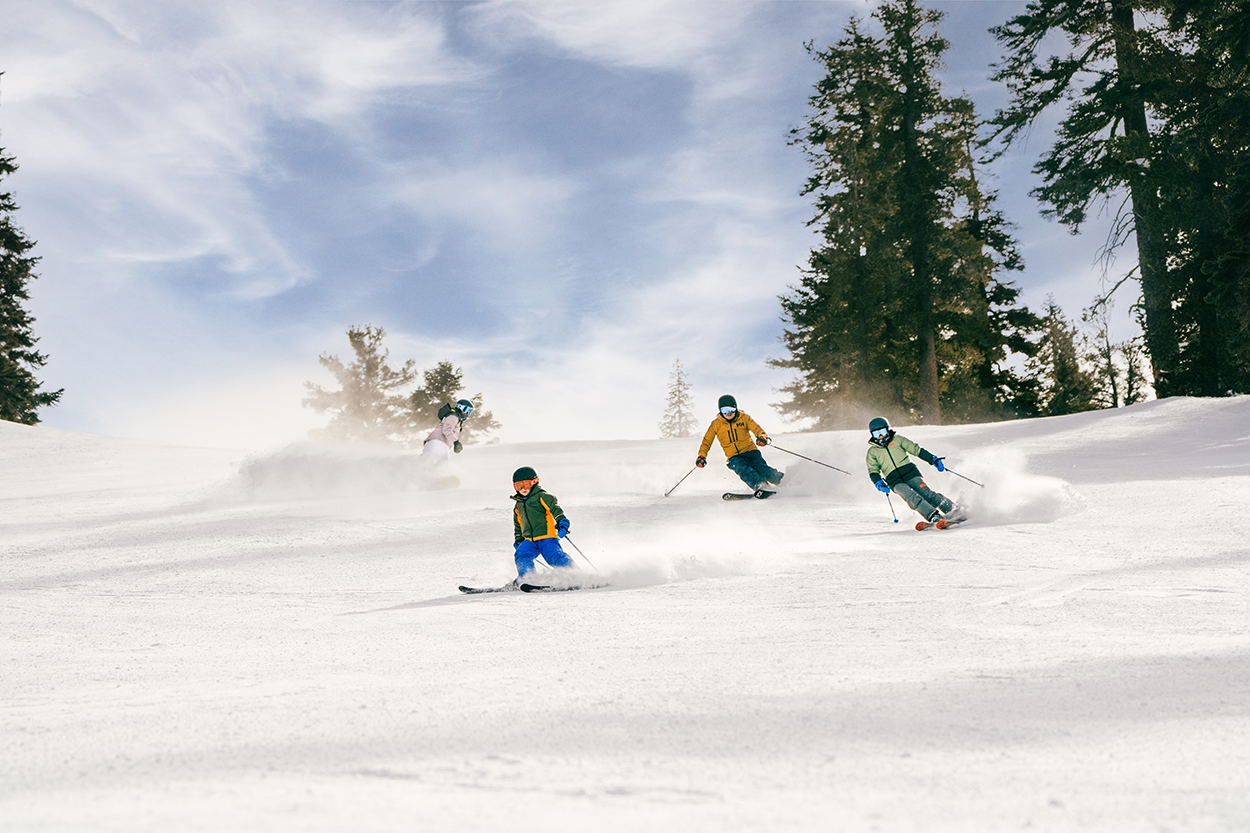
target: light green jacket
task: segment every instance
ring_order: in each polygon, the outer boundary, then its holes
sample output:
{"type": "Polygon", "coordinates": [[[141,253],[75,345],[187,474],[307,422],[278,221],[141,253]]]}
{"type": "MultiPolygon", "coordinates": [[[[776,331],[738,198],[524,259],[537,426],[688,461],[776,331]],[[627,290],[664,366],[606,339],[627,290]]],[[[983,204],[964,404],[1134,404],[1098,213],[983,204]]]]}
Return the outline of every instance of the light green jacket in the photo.
{"type": "Polygon", "coordinates": [[[866,461],[869,477],[875,483],[883,478],[890,487],[913,476],[920,476],[919,470],[910,459],[909,454],[914,455],[933,465],[935,458],[930,452],[922,448],[908,438],[895,434],[887,446],[883,447],[870,441],[866,461]]]}

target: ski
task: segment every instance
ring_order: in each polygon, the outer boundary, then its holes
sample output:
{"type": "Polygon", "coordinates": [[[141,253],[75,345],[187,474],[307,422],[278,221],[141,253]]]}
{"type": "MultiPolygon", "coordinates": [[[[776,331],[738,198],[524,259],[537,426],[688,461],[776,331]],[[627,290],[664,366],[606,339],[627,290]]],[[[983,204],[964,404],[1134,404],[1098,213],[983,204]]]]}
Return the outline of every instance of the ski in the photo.
{"type": "Polygon", "coordinates": [[[954,519],[941,519],[935,522],[929,522],[921,521],[916,524],[915,529],[918,531],[923,531],[931,528],[946,529],[965,522],[968,518],[956,518],[954,519]]]}
{"type": "Polygon", "coordinates": [[[477,588],[461,585],[459,588],[460,592],[467,594],[477,594],[490,593],[509,592],[516,591],[518,588],[514,583],[510,582],[500,587],[477,588]]]}
{"type": "Polygon", "coordinates": [[[722,495],[723,499],[729,501],[736,500],[759,499],[766,499],[777,493],[774,491],[759,489],[752,493],[737,493],[727,492],[722,495]]]}
{"type": "Polygon", "coordinates": [[[588,584],[565,586],[524,584],[520,585],[520,590],[525,593],[546,592],[559,592],[601,588],[609,586],[607,583],[597,583],[593,584],[588,584]]]}

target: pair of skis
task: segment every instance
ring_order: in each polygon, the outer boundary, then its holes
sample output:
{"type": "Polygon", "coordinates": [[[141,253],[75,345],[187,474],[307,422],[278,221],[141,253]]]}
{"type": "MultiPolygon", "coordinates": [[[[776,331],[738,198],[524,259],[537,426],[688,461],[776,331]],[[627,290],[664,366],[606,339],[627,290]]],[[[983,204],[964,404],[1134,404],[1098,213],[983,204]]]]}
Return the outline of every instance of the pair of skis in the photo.
{"type": "Polygon", "coordinates": [[[477,588],[462,585],[458,589],[464,594],[474,594],[512,592],[518,591],[527,593],[548,592],[561,592],[588,589],[594,589],[609,586],[605,583],[597,583],[566,586],[558,585],[540,585],[525,583],[518,585],[511,582],[501,587],[477,588]]]}
{"type": "Polygon", "coordinates": [[[968,518],[962,517],[961,518],[945,519],[940,519],[934,522],[919,521],[914,528],[918,531],[923,531],[931,528],[946,529],[965,522],[968,518]]]}
{"type": "Polygon", "coordinates": [[[736,493],[728,492],[723,494],[722,498],[728,501],[754,499],[766,499],[776,494],[775,490],[756,489],[753,493],[736,493]]]}

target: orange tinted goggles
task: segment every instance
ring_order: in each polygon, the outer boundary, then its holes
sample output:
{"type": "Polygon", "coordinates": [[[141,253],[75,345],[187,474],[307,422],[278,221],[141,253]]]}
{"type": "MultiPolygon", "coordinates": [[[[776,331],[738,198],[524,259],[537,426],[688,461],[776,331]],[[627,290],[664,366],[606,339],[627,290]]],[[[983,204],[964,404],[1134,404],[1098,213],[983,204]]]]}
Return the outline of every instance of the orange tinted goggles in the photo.
{"type": "Polygon", "coordinates": [[[536,478],[531,480],[513,481],[514,489],[518,492],[531,488],[539,482],[536,478]]]}

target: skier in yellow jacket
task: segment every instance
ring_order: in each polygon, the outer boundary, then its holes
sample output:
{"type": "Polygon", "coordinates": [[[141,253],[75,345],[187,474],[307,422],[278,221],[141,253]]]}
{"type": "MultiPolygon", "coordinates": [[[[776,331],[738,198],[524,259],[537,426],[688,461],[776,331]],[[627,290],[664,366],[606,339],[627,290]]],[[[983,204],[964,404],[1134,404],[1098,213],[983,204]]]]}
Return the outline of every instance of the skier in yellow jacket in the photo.
{"type": "Polygon", "coordinates": [[[756,446],[764,447],[771,441],[765,431],[747,414],[738,410],[735,398],[730,395],[723,395],[718,402],[719,413],[706,431],[696,461],[696,466],[701,468],[707,465],[706,456],[710,450],[714,438],[719,440],[727,458],[727,467],[734,471],[758,497],[766,497],[768,493],[762,487],[767,484],[779,484],[785,474],[769,466],[756,446]]]}

